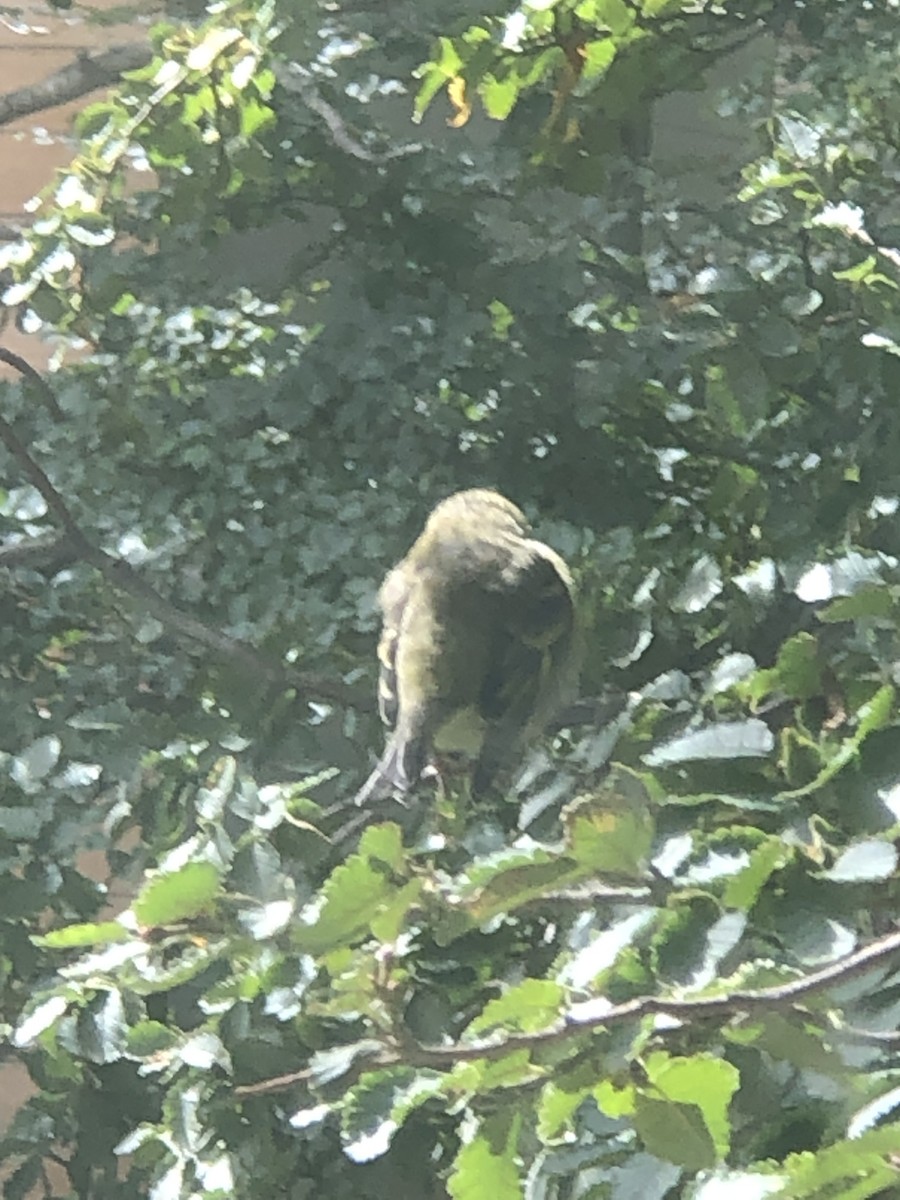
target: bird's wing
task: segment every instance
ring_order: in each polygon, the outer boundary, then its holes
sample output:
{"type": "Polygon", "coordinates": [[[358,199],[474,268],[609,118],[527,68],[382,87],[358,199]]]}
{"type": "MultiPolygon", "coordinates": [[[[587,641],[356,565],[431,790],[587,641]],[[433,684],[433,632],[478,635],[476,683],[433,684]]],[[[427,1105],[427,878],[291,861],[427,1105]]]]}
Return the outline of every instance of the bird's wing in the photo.
{"type": "MultiPolygon", "coordinates": [[[[408,618],[416,603],[417,575],[402,562],[387,577],[378,596],[384,621],[378,647],[379,670],[378,689],[378,703],[381,719],[389,731],[384,752],[370,776],[355,797],[357,805],[376,802],[392,794],[405,792],[417,782],[425,764],[427,749],[427,733],[418,707],[410,704],[408,694],[405,701],[405,710],[401,711],[399,661],[404,655],[404,639],[406,644],[406,660],[410,657],[408,618]]],[[[407,660],[404,670],[408,676],[413,668],[407,660]]]]}
{"type": "Polygon", "coordinates": [[[531,553],[504,576],[488,666],[482,684],[480,708],[488,723],[488,731],[473,779],[473,791],[476,795],[488,788],[495,775],[507,766],[528,738],[537,734],[552,715],[572,683],[575,611],[569,575],[561,559],[541,543],[528,543],[531,553]]]}
{"type": "Polygon", "coordinates": [[[397,654],[404,613],[409,602],[411,590],[409,574],[395,568],[386,577],[378,596],[383,618],[382,629],[377,651],[379,664],[378,695],[379,713],[384,724],[392,731],[396,726],[399,707],[399,697],[397,681],[397,654]]]}

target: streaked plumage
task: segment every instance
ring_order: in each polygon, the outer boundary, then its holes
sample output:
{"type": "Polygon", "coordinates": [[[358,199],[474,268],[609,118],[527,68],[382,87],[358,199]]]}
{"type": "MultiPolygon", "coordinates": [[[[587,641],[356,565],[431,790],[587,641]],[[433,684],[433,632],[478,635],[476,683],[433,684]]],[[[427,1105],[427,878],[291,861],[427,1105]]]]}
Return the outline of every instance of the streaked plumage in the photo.
{"type": "Polygon", "coordinates": [[[506,498],[491,489],[473,489],[456,493],[437,505],[410,551],[388,574],[378,595],[384,623],[378,651],[380,663],[379,704],[382,719],[390,731],[383,757],[355,799],[361,804],[412,788],[434,753],[463,752],[472,762],[472,793],[484,793],[498,776],[513,765],[527,744],[539,733],[575,683],[575,614],[570,573],[560,555],[532,537],[524,514],[506,498]]]}

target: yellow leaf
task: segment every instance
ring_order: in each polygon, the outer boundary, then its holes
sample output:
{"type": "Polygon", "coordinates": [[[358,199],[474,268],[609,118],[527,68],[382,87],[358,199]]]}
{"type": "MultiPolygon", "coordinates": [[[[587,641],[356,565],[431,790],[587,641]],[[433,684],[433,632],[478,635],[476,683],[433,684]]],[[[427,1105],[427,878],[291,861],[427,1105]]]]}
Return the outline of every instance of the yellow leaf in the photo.
{"type": "Polygon", "coordinates": [[[466,84],[464,79],[458,75],[449,80],[447,87],[448,98],[456,111],[454,116],[448,119],[448,125],[453,128],[459,128],[466,124],[471,115],[471,106],[466,97],[466,84]]]}

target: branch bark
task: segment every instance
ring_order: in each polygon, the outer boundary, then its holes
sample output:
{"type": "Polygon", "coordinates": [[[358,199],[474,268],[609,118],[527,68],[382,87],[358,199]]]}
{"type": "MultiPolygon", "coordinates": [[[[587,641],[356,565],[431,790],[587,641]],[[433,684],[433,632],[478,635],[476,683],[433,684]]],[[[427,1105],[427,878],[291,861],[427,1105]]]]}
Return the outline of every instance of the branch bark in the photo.
{"type": "Polygon", "coordinates": [[[372,165],[382,165],[391,160],[418,152],[421,148],[420,143],[410,143],[388,149],[382,152],[372,152],[350,130],[348,126],[336,109],[324,99],[315,86],[310,73],[296,63],[275,64],[275,75],[280,85],[287,91],[299,95],[303,103],[322,120],[328,129],[334,144],[348,155],[372,165]]]}
{"type": "MultiPolygon", "coordinates": [[[[188,639],[222,657],[237,663],[270,686],[293,687],[327,701],[358,704],[357,692],[338,681],[291,671],[263,655],[251,645],[208,626],[194,617],[183,612],[149,585],[128,562],[109,553],[93,543],[75,519],[66,501],[7,420],[0,415],[0,439],[25,475],[42,497],[64,532],[66,542],[78,559],[93,565],[110,584],[139,601],[143,609],[176,634],[188,639]]],[[[55,396],[43,377],[21,357],[0,347],[0,360],[14,367],[38,389],[42,399],[54,417],[65,418],[55,396]]]]}
{"type": "MultiPolygon", "coordinates": [[[[386,1047],[382,1053],[365,1057],[360,1063],[360,1072],[400,1065],[449,1070],[459,1063],[476,1060],[497,1060],[521,1050],[531,1052],[620,1024],[638,1021],[647,1016],[663,1014],[685,1022],[771,1011],[790,1006],[810,996],[863,974],[900,952],[900,932],[894,932],[838,960],[822,969],[767,988],[736,990],[718,995],[681,998],[650,995],[638,997],[582,1018],[574,1013],[564,1014],[557,1024],[532,1034],[518,1034],[436,1046],[418,1045],[396,1049],[386,1047]]],[[[234,1095],[249,1096],[279,1092],[310,1080],[313,1072],[307,1069],[235,1088],[234,1095]]]]}
{"type": "Polygon", "coordinates": [[[50,571],[54,573],[77,558],[77,551],[65,535],[48,535],[0,545],[0,569],[24,566],[34,570],[50,571]]]}
{"type": "Polygon", "coordinates": [[[137,69],[152,59],[152,49],[149,41],[120,43],[97,53],[82,52],[69,64],[38,82],[0,96],[0,127],[16,120],[81,98],[100,88],[112,86],[125,71],[137,69]]]}
{"type": "MultiPolygon", "coordinates": [[[[144,66],[152,59],[152,48],[148,41],[136,41],[116,45],[95,53],[82,52],[69,64],[37,83],[0,96],[0,126],[80,98],[96,90],[114,85],[123,72],[144,66]]],[[[419,143],[413,143],[391,148],[381,153],[368,149],[350,130],[336,109],[325,100],[315,87],[308,73],[296,64],[281,64],[276,66],[277,79],[286,90],[299,94],[302,100],[325,124],[335,145],[348,154],[367,163],[378,165],[420,150],[419,143]]]]}

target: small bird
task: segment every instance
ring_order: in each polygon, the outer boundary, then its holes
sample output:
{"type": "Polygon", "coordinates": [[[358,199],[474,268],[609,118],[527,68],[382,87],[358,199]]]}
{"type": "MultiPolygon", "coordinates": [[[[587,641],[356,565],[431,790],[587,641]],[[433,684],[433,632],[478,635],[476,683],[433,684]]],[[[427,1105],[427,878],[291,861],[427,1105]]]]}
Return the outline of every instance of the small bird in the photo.
{"type": "Polygon", "coordinates": [[[483,795],[506,769],[514,767],[521,752],[537,736],[573,688],[577,678],[576,617],[571,576],[563,559],[547,545],[531,537],[528,522],[519,508],[493,489],[460,490],[437,505],[407,555],[388,574],[378,594],[384,624],[379,644],[379,711],[389,732],[383,756],[355,798],[360,805],[411,790],[435,755],[462,754],[471,762],[471,794],[483,795]]]}

